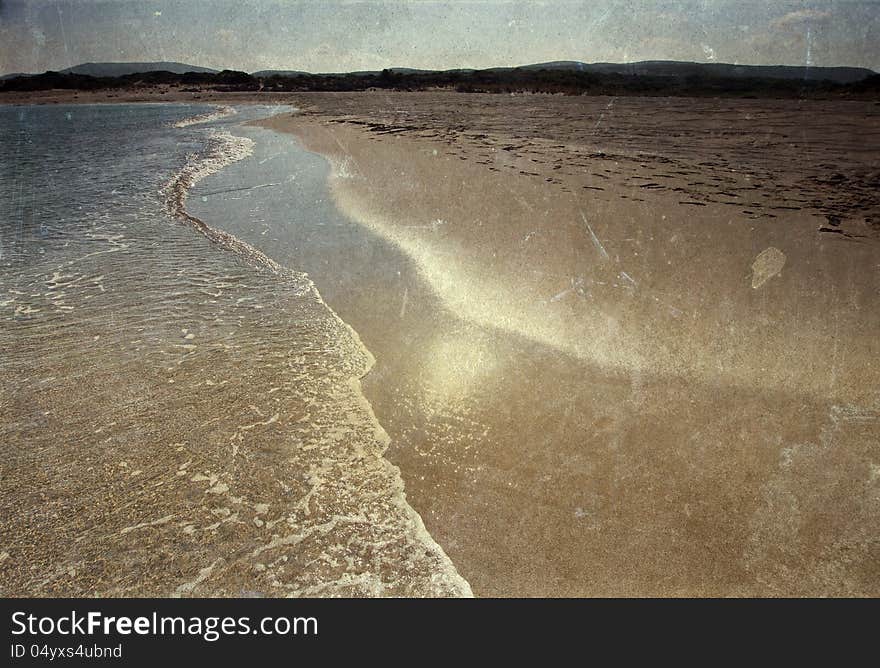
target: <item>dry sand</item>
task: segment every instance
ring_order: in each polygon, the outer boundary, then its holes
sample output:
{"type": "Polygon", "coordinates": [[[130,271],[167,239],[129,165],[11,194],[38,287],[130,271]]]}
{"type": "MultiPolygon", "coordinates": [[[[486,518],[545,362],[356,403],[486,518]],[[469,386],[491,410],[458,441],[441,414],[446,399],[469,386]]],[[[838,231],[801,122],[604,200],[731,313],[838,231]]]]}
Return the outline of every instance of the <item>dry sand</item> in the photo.
{"type": "Polygon", "coordinates": [[[877,595],[880,591],[880,464],[877,356],[880,321],[880,236],[877,229],[878,108],[870,103],[809,102],[372,93],[299,95],[294,103],[308,113],[271,118],[265,126],[295,133],[307,148],[327,156],[333,167],[332,188],[341,209],[402,252],[418,276],[402,295],[399,318],[376,320],[362,295],[331,306],[358,331],[378,361],[364,388],[392,441],[389,457],[402,468],[409,501],[478,595],[877,595]]]}

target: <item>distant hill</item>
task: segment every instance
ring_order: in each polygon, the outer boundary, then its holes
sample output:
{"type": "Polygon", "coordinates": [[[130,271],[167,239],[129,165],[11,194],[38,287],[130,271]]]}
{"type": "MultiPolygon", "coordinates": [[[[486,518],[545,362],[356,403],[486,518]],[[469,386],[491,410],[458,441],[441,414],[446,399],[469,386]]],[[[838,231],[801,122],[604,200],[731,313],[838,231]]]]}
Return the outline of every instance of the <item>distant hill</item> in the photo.
{"type": "Polygon", "coordinates": [[[259,78],[266,78],[274,76],[286,77],[308,76],[310,73],[304,71],[290,70],[262,70],[254,72],[250,75],[259,78]]]}
{"type": "Polygon", "coordinates": [[[15,91],[21,92],[57,89],[85,90],[149,88],[178,87],[187,92],[206,90],[267,93],[303,91],[360,91],[376,89],[410,91],[445,89],[468,93],[510,93],[525,92],[574,95],[724,97],[759,98],[880,99],[880,76],[864,68],[840,67],[757,66],[667,61],[649,61],[625,64],[559,61],[482,70],[463,69],[436,71],[407,68],[390,68],[379,71],[315,74],[291,70],[266,70],[252,74],[229,70],[217,71],[179,63],[89,63],[62,71],[0,79],[0,92],[15,91]]]}
{"type": "MultiPolygon", "coordinates": [[[[653,60],[630,63],[587,63],[576,61],[556,61],[524,65],[517,67],[498,67],[479,70],[460,68],[441,71],[400,67],[389,68],[385,71],[396,75],[469,74],[480,71],[495,73],[511,72],[517,70],[531,72],[544,70],[562,72],[577,72],[607,75],[650,77],[724,79],[764,79],[795,80],[816,82],[829,81],[840,84],[848,84],[862,81],[875,74],[871,69],[856,67],[818,67],[775,65],[744,65],[653,60]]],[[[218,70],[176,62],[154,62],[120,63],[107,62],[103,63],[85,63],[61,70],[61,74],[73,74],[97,77],[117,77],[150,72],[158,72],[215,74],[218,70]]],[[[296,70],[260,70],[250,75],[258,79],[274,77],[290,78],[316,76],[325,77],[374,77],[383,74],[380,70],[342,73],[313,73],[296,70]]],[[[34,76],[30,74],[13,73],[0,76],[0,80],[34,76]]]]}
{"type": "MultiPolygon", "coordinates": [[[[481,70],[488,72],[508,72],[513,70],[538,71],[542,70],[569,71],[630,76],[663,77],[681,78],[690,77],[733,79],[745,79],[749,78],[817,81],[829,81],[846,84],[863,80],[876,73],[869,69],[854,67],[817,67],[774,65],[739,65],[720,63],[702,63],[682,61],[644,61],[632,63],[587,63],[576,61],[554,61],[544,63],[530,64],[514,67],[498,67],[481,70]]],[[[274,76],[308,76],[313,73],[288,70],[267,70],[251,73],[256,78],[274,76]]],[[[441,71],[401,67],[393,67],[385,70],[394,74],[429,74],[441,71]]],[[[341,73],[321,73],[316,76],[378,76],[383,72],[376,70],[341,73]]],[[[472,73],[478,71],[470,68],[442,70],[443,73],[472,73]]]]}
{"type": "MultiPolygon", "coordinates": [[[[287,77],[310,76],[316,75],[316,73],[294,70],[262,70],[260,71],[252,72],[251,76],[259,78],[266,78],[274,76],[287,77]]],[[[337,72],[333,73],[317,73],[318,76],[379,76],[382,70],[373,70],[371,71],[337,72]]],[[[400,74],[429,73],[434,71],[430,70],[408,68],[389,68],[389,71],[400,74]]]]}
{"type": "Polygon", "coordinates": [[[61,74],[77,74],[98,77],[114,77],[156,71],[165,71],[180,74],[189,72],[208,73],[216,73],[218,70],[175,62],[155,62],[121,63],[105,62],[107,63],[84,63],[62,70],[61,74]]]}
{"type": "MultiPolygon", "coordinates": [[[[385,70],[354,71],[350,72],[318,73],[317,76],[345,77],[348,76],[363,77],[380,76],[385,71],[397,74],[407,75],[412,74],[430,74],[438,72],[437,70],[431,70],[400,67],[392,67],[385,70]]],[[[299,73],[302,74],[312,74],[310,73],[299,73]]]]}
{"type": "MultiPolygon", "coordinates": [[[[722,78],[757,78],[816,81],[831,81],[844,84],[860,81],[874,74],[871,69],[852,67],[820,67],[769,65],[739,65],[720,63],[703,63],[679,61],[644,61],[632,63],[586,63],[575,61],[556,61],[552,62],[526,65],[519,68],[529,70],[571,70],[595,73],[645,76],[680,77],[698,76],[722,78]]],[[[497,70],[514,68],[494,68],[497,70]]]]}

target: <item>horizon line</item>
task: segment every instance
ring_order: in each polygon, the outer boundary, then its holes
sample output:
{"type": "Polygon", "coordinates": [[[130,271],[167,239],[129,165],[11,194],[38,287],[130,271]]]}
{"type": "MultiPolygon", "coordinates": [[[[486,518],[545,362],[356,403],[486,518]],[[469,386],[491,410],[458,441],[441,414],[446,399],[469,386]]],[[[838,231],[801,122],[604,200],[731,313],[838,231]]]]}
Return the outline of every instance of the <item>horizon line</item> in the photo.
{"type": "Polygon", "coordinates": [[[0,76],[7,76],[17,74],[34,76],[51,72],[58,72],[90,64],[114,64],[123,65],[147,63],[173,63],[217,71],[236,71],[250,74],[267,71],[284,71],[301,72],[314,75],[337,74],[349,74],[361,72],[380,72],[384,70],[406,69],[430,72],[445,72],[457,70],[465,70],[480,71],[496,69],[514,69],[544,64],[561,63],[577,63],[587,65],[635,65],[643,63],[679,63],[701,65],[724,65],[736,67],[783,67],[809,69],[853,69],[869,71],[876,74],[878,70],[871,67],[859,65],[831,65],[768,63],[748,63],[713,61],[681,60],[657,58],[632,61],[584,61],[568,59],[549,60],[525,63],[517,65],[493,65],[485,67],[458,66],[441,68],[413,67],[402,65],[389,66],[378,69],[360,69],[329,71],[316,71],[300,70],[290,67],[265,67],[253,70],[237,69],[228,67],[218,68],[176,60],[92,61],[85,61],[59,69],[48,69],[41,72],[1,72],[0,76]]]}

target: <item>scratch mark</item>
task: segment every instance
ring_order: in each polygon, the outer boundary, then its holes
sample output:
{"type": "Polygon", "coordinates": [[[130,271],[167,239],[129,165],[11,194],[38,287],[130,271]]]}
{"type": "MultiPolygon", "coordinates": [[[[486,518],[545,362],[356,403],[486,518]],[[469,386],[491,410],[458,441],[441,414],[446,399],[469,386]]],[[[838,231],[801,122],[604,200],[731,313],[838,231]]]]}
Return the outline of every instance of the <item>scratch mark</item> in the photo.
{"type": "Polygon", "coordinates": [[[401,307],[399,316],[402,320],[405,316],[408,299],[408,287],[404,287],[404,292],[403,294],[401,307]]]}
{"type": "Polygon", "coordinates": [[[581,216],[587,228],[596,247],[603,259],[609,259],[609,255],[595,234],[582,211],[581,216]]]}

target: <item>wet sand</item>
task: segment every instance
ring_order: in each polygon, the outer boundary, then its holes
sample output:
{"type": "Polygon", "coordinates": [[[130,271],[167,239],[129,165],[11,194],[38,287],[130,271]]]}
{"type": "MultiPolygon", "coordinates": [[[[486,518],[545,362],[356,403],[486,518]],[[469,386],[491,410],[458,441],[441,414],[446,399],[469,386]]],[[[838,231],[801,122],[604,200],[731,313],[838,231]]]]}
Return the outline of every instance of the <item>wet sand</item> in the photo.
{"type": "MultiPolygon", "coordinates": [[[[827,104],[768,101],[621,99],[375,93],[296,95],[304,115],[275,117],[264,125],[295,134],[306,147],[328,157],[335,201],[350,218],[387,243],[396,271],[359,269],[360,292],[338,291],[328,302],[359,334],[378,361],[363,383],[367,397],[392,441],[387,455],[402,471],[409,501],[477,595],[876,595],[880,590],[880,473],[876,331],[880,331],[880,250],[876,225],[877,111],[868,103],[827,104]]],[[[325,296],[336,272],[350,282],[353,267],[337,266],[312,279],[325,296]]]]}

